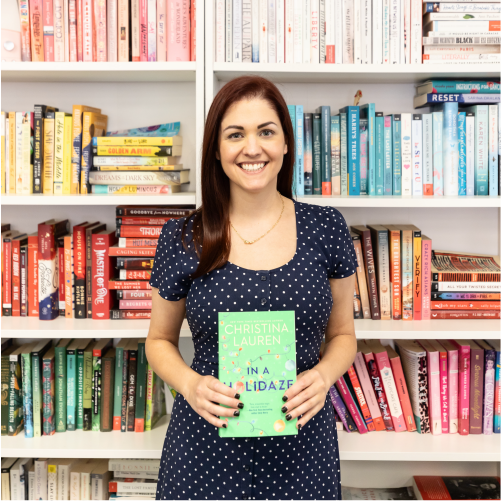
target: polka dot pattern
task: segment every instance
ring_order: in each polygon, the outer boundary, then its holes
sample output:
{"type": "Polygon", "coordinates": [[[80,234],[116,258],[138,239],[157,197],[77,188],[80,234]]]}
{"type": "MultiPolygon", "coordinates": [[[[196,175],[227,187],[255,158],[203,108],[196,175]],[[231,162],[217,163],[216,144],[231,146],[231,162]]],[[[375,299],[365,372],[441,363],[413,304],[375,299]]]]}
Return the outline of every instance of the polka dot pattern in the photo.
{"type": "MultiPolygon", "coordinates": [[[[195,350],[194,359],[190,367],[199,374],[218,377],[218,346],[217,317],[219,311],[249,311],[294,310],[296,315],[297,374],[312,369],[318,362],[318,354],[333,304],[329,278],[345,278],[356,272],[356,255],[346,222],[338,210],[294,201],[296,216],[297,242],[295,255],[288,263],[271,270],[249,270],[228,262],[222,267],[194,280],[189,277],[199,264],[196,255],[184,249],[180,240],[184,219],[170,220],[163,227],[156,253],[150,284],[158,289],[161,297],[174,302],[186,297],[186,315],[192,334],[195,350]]],[[[337,436],[330,399],[327,393],[324,407],[294,436],[242,438],[220,438],[217,429],[194,411],[182,395],[177,394],[163,448],[157,495],[157,499],[339,499],[341,495],[337,436]]],[[[192,230],[192,218],[188,224],[188,237],[192,230]]]]}

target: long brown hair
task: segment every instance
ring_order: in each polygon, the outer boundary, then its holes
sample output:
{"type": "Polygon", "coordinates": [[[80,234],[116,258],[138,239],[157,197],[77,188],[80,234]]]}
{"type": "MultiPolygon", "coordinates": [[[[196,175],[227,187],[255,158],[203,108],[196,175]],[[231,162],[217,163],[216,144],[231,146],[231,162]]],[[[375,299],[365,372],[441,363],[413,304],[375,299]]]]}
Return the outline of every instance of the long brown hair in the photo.
{"type": "Polygon", "coordinates": [[[227,83],[217,94],[210,108],[205,124],[202,150],[201,181],[202,205],[184,222],[181,238],[185,249],[194,249],[199,259],[199,264],[195,272],[191,274],[192,280],[226,264],[230,251],[230,224],[229,220],[230,182],[222,167],[221,162],[215,157],[219,147],[219,133],[222,120],[229,107],[240,100],[258,98],[266,99],[279,117],[283,129],[288,152],[284,155],[282,167],[278,174],[277,189],[283,196],[292,199],[293,174],[295,145],[293,127],[286,103],[278,88],[271,82],[263,77],[250,75],[236,78],[227,83]],[[187,225],[190,218],[193,217],[193,239],[190,246],[185,240],[187,225]]]}

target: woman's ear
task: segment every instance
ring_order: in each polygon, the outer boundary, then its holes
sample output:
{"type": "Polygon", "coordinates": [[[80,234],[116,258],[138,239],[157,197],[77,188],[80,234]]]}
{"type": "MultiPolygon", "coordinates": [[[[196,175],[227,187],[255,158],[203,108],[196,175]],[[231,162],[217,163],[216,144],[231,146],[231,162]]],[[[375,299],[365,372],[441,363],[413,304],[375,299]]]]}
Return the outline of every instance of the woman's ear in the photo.
{"type": "Polygon", "coordinates": [[[287,143],[285,143],[284,150],[284,155],[288,153],[288,147],[287,143]]]}

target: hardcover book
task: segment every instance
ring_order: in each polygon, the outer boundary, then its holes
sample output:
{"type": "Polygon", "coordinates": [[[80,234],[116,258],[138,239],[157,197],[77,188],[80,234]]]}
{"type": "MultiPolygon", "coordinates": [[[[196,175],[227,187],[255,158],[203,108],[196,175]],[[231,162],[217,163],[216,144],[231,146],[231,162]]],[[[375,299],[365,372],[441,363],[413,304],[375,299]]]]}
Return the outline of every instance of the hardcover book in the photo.
{"type": "Polygon", "coordinates": [[[267,311],[265,312],[219,312],[218,325],[219,359],[219,380],[241,395],[241,399],[246,405],[240,416],[220,417],[227,423],[227,428],[219,428],[219,437],[249,437],[297,435],[296,418],[287,421],[281,409],[283,405],[282,397],[287,389],[296,382],[295,320],[294,311],[267,311]]]}

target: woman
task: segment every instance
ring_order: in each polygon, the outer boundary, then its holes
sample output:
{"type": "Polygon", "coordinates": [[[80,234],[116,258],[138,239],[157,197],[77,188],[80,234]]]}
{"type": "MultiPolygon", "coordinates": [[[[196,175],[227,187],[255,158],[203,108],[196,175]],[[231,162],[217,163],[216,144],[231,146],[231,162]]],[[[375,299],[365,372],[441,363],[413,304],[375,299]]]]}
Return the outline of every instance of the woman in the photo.
{"type": "Polygon", "coordinates": [[[157,494],[157,499],[338,499],[341,495],[337,435],[328,390],[353,362],[356,352],[353,316],[353,298],[356,258],[351,238],[343,217],[336,209],[292,201],[292,186],[295,144],[292,125],[284,98],[272,83],[261,77],[245,76],[231,81],[220,90],[211,106],[205,126],[202,161],[202,205],[192,216],[166,222],[159,240],[151,281],[153,292],[152,316],[146,346],[148,360],[159,376],[178,391],[163,449],[157,494]],[[227,426],[223,418],[246,413],[238,393],[218,380],[218,346],[217,317],[219,311],[265,311],[295,310],[297,381],[283,393],[283,411],[287,420],[297,418],[298,435],[250,438],[219,438],[218,427],[227,426]],[[195,356],[190,368],[185,364],[178,350],[179,331],[186,312],[195,347],[195,356]],[[319,349],[324,333],[326,348],[319,363],[319,349]]]}

